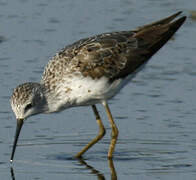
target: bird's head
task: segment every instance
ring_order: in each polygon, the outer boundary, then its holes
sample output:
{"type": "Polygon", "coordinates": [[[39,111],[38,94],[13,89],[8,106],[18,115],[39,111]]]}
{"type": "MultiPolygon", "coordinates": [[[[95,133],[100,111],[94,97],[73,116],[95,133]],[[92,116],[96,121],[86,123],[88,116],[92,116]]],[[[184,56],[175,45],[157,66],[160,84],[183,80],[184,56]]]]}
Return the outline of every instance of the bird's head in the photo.
{"type": "Polygon", "coordinates": [[[38,83],[34,83],[28,82],[30,83],[25,83],[20,85],[15,88],[13,93],[11,97],[11,101],[10,101],[12,109],[16,117],[16,119],[25,119],[30,116],[43,112],[45,109],[46,102],[45,98],[43,94],[42,86],[38,83]]]}
{"type": "Polygon", "coordinates": [[[44,95],[42,86],[38,83],[33,83],[29,82],[20,85],[15,88],[10,101],[12,109],[15,115],[17,120],[17,124],[15,138],[14,142],[13,149],[10,161],[12,162],[14,155],[15,150],[17,143],[17,142],[24,120],[30,116],[40,113],[44,112],[46,108],[46,100],[44,95]]]}

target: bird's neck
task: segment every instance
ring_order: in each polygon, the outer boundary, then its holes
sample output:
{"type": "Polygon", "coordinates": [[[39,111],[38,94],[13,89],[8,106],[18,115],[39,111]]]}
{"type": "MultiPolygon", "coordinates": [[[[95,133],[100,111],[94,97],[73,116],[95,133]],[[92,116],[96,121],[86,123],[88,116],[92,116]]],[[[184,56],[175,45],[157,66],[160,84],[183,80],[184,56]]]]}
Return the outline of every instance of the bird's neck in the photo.
{"type": "Polygon", "coordinates": [[[72,107],[72,103],[69,101],[68,96],[66,96],[61,92],[54,88],[55,89],[50,88],[43,84],[42,83],[42,87],[43,93],[46,101],[45,108],[47,110],[43,112],[46,113],[52,113],[61,111],[67,108],[72,107]]]}

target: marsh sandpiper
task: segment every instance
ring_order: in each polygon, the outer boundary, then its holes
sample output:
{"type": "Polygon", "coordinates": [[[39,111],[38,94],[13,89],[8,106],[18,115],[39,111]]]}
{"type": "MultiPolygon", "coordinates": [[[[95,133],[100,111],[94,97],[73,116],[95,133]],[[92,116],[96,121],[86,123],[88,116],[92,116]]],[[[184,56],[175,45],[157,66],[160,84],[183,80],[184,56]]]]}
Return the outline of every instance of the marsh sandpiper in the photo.
{"type": "Polygon", "coordinates": [[[64,48],[51,59],[45,69],[40,83],[33,82],[29,82],[22,84],[15,88],[11,98],[11,106],[17,120],[16,132],[10,161],[12,162],[17,144],[18,139],[24,120],[30,116],[42,113],[48,113],[59,112],[71,107],[82,106],[91,106],[99,126],[99,134],[77,154],[76,157],[81,157],[89,148],[100,140],[105,135],[105,129],[95,104],[101,103],[105,108],[112,130],[111,140],[108,153],[108,158],[112,158],[115,146],[118,136],[118,129],[114,121],[110,110],[107,101],[117,94],[121,89],[140,70],[141,70],[151,57],[168,41],[184,22],[186,18],[185,16],[178,19],[174,20],[181,12],[179,12],[163,19],[147,25],[139,27],[131,31],[124,31],[105,33],[88,38],[82,39],[64,48]]]}

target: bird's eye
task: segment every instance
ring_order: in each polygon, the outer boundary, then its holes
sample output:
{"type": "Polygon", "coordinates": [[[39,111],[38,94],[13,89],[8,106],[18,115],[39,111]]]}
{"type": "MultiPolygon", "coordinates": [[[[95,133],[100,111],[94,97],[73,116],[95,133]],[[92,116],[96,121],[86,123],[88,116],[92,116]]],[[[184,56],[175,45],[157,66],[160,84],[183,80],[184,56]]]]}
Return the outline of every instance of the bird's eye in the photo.
{"type": "Polygon", "coordinates": [[[27,104],[25,108],[25,113],[27,111],[33,107],[34,106],[30,103],[31,104],[27,104]]]}

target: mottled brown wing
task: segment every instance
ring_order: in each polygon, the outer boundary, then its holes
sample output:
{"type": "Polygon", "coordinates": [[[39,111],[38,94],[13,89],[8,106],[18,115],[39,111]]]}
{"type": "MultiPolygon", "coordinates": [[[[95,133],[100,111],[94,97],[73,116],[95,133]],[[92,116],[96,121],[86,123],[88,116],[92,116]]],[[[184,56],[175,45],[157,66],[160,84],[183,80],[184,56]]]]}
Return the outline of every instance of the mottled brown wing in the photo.
{"type": "Polygon", "coordinates": [[[131,73],[132,73],[138,70],[143,64],[147,63],[147,62],[150,58],[152,56],[169,40],[180,27],[184,22],[187,18],[184,16],[173,22],[168,22],[169,20],[172,21],[180,12],[169,17],[154,23],[153,24],[144,26],[144,28],[139,28],[139,30],[134,32],[136,33],[132,37],[137,39],[137,42],[138,46],[136,49],[132,49],[130,50],[131,52],[128,56],[127,64],[124,68],[120,73],[113,77],[113,79],[124,77],[131,73]]]}
{"type": "Polygon", "coordinates": [[[55,79],[61,79],[68,74],[75,72],[81,72],[85,76],[90,76],[93,78],[99,78],[105,76],[111,78],[121,71],[125,66],[127,62],[126,54],[128,54],[127,50],[132,49],[137,47],[137,43],[136,38],[132,38],[134,33],[129,31],[124,31],[120,32],[106,33],[91,37],[90,38],[82,39],[68,46],[67,46],[54,56],[49,62],[45,69],[41,81],[46,84],[50,79],[55,77],[55,79]]]}
{"type": "Polygon", "coordinates": [[[81,43],[80,42],[75,45],[70,49],[74,55],[71,60],[71,64],[74,64],[76,69],[80,71],[85,76],[90,76],[93,78],[99,78],[103,76],[105,76],[109,78],[112,78],[123,70],[127,63],[129,52],[132,49],[136,49],[137,47],[137,42],[136,38],[133,38],[134,33],[129,31],[122,31],[124,32],[119,32],[107,33],[96,36],[93,37],[86,40],[81,43]]]}
{"type": "Polygon", "coordinates": [[[134,30],[132,31],[136,32],[140,31],[140,30],[149,28],[154,26],[167,24],[171,22],[173,20],[179,15],[183,12],[181,11],[178,12],[170,16],[165,18],[158,21],[156,21],[152,23],[142,26],[138,27],[134,30]]]}
{"type": "Polygon", "coordinates": [[[180,12],[178,13],[159,21],[144,26],[132,31],[123,31],[119,32],[107,33],[80,40],[69,46],[68,46],[58,53],[49,63],[44,72],[42,80],[46,82],[48,77],[54,76],[57,78],[61,78],[63,73],[64,74],[75,71],[79,71],[85,76],[90,76],[93,78],[99,78],[103,76],[107,77],[112,81],[119,78],[123,78],[136,71],[144,64],[149,60],[151,56],[159,50],[171,37],[185,21],[186,17],[183,17],[173,22],[171,22],[180,12]],[[58,74],[53,69],[57,67],[61,68],[58,74]]]}
{"type": "Polygon", "coordinates": [[[72,45],[71,51],[73,56],[72,64],[74,60],[76,66],[84,76],[90,76],[93,78],[99,78],[105,76],[113,80],[117,78],[121,78],[125,77],[131,73],[135,72],[139,67],[148,61],[150,57],[160,49],[171,37],[175,33],[185,20],[185,16],[177,20],[178,21],[170,22],[181,12],[179,12],[169,17],[151,24],[138,28],[138,30],[130,31],[126,31],[102,34],[94,37],[82,40],[72,45]]]}

